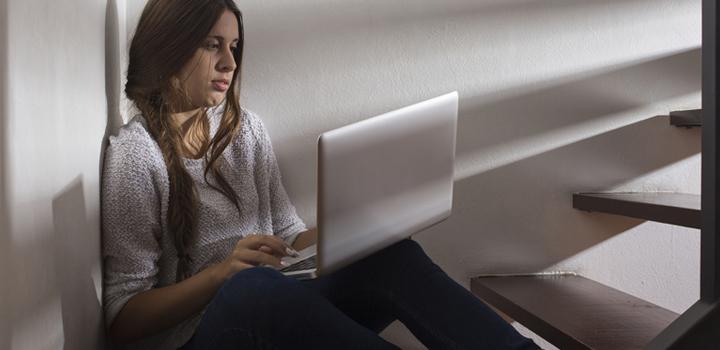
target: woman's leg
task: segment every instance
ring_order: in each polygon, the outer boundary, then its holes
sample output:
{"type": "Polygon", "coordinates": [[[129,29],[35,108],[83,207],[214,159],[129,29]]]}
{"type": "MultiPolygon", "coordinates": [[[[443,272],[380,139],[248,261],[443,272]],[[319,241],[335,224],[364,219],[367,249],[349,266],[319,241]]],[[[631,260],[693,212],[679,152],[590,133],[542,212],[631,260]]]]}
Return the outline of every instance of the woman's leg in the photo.
{"type": "Polygon", "coordinates": [[[316,279],[302,281],[307,287],[312,289],[323,296],[328,300],[337,308],[356,322],[378,334],[398,318],[397,317],[393,306],[388,299],[370,289],[360,280],[356,280],[349,276],[351,278],[337,278],[337,276],[345,275],[336,273],[328,276],[323,276],[316,279]]]}
{"type": "Polygon", "coordinates": [[[414,335],[430,349],[539,349],[532,341],[524,337],[475,296],[453,280],[433,262],[415,241],[403,240],[335,273],[306,283],[321,293],[346,314],[361,323],[365,320],[369,323],[375,322],[383,328],[389,323],[386,315],[395,316],[406,325],[414,335]],[[381,321],[372,320],[373,311],[381,317],[381,321]],[[372,303],[375,309],[369,312],[363,308],[372,303]],[[371,296],[370,302],[357,300],[366,296],[371,296]]]}
{"type": "Polygon", "coordinates": [[[209,305],[191,340],[182,349],[370,349],[398,349],[395,346],[385,341],[370,330],[360,325],[336,308],[322,296],[295,279],[289,278],[270,268],[259,267],[240,271],[223,285],[209,305]]]}

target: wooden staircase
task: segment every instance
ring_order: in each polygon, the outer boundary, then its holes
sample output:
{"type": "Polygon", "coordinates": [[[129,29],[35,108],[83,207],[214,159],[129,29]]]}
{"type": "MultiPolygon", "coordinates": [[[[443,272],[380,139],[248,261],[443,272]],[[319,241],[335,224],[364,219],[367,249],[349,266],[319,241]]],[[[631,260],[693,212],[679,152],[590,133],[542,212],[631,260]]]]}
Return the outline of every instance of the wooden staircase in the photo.
{"type": "Polygon", "coordinates": [[[471,280],[471,289],[479,297],[541,336],[561,349],[639,349],[646,345],[675,319],[679,316],[670,311],[609,287],[577,275],[562,275],[558,276],[514,277],[493,277],[475,278],[471,280]]]}
{"type": "Polygon", "coordinates": [[[716,219],[720,214],[717,198],[720,190],[717,167],[718,161],[717,124],[716,120],[718,88],[717,51],[717,37],[719,30],[717,23],[718,7],[715,0],[703,0],[703,110],[680,111],[669,113],[670,124],[680,127],[702,127],[702,196],[674,193],[573,193],[573,207],[580,210],[618,215],[701,229],[701,272],[700,300],[680,316],[675,313],[607,286],[573,274],[524,276],[480,276],[471,279],[471,291],[489,304],[563,350],[568,349],[720,349],[720,227],[716,219]]]}
{"type": "Polygon", "coordinates": [[[693,228],[701,228],[701,199],[699,195],[679,193],[575,193],[573,197],[573,208],[593,212],[600,212],[619,215],[693,228]]]}
{"type": "MultiPolygon", "coordinates": [[[[532,276],[485,276],[471,279],[471,290],[477,296],[561,349],[642,349],[678,318],[678,314],[610,287],[574,274],[551,276],[544,275],[532,276]]],[[[580,210],[618,215],[695,228],[701,228],[701,196],[681,193],[574,193],[573,198],[573,207],[580,210]]],[[[684,114],[682,112],[674,112],[670,115],[684,114]]],[[[692,127],[684,124],[677,126],[692,127]]]]}
{"type": "MultiPolygon", "coordinates": [[[[522,324],[561,349],[641,349],[647,345],[676,319],[679,315],[656,305],[578,275],[568,274],[555,276],[531,276],[479,277],[471,279],[471,290],[483,300],[522,324]]],[[[573,197],[573,207],[580,210],[618,215],[695,228],[701,228],[700,196],[680,193],[575,193],[573,197]]]]}
{"type": "Polygon", "coordinates": [[[682,127],[695,127],[702,126],[702,109],[696,109],[694,110],[678,111],[670,113],[670,121],[671,125],[682,127]]]}

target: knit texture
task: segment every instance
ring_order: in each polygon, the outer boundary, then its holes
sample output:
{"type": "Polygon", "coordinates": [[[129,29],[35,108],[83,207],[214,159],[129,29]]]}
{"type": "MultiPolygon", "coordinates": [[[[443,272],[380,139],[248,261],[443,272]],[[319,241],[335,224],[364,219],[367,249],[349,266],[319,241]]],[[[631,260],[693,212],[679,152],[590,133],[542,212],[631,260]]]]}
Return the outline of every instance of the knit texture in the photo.
{"type": "MultiPolygon", "coordinates": [[[[147,130],[145,118],[138,116],[121,128],[116,137],[110,137],[105,159],[102,186],[102,206],[104,293],[105,322],[108,327],[131,297],[143,291],[174,284],[176,279],[177,253],[167,226],[169,187],[168,173],[159,147],[147,130]]],[[[190,271],[195,274],[227,257],[239,239],[252,234],[276,235],[291,244],[306,228],[289,199],[283,186],[277,162],[268,133],[259,117],[246,110],[242,110],[241,132],[226,149],[221,158],[221,173],[239,196],[240,210],[222,194],[209,186],[204,177],[205,159],[183,159],[186,169],[192,177],[197,190],[199,202],[199,217],[197,237],[190,251],[191,258],[190,271]]],[[[189,340],[201,318],[203,311],[162,333],[127,346],[133,349],[176,349],[189,340]]],[[[217,131],[224,105],[208,109],[211,138],[217,131]]],[[[208,181],[217,186],[213,176],[208,173],[208,181]]]]}

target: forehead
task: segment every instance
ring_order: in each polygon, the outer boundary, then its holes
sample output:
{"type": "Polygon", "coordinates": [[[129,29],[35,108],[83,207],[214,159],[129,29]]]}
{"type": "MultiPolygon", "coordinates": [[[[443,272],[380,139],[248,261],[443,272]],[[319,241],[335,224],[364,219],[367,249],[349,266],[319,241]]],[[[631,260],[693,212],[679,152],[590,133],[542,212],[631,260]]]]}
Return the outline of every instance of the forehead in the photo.
{"type": "Polygon", "coordinates": [[[214,25],[209,34],[209,36],[219,36],[223,38],[228,41],[238,40],[239,27],[237,19],[234,14],[230,11],[226,9],[214,25]]]}

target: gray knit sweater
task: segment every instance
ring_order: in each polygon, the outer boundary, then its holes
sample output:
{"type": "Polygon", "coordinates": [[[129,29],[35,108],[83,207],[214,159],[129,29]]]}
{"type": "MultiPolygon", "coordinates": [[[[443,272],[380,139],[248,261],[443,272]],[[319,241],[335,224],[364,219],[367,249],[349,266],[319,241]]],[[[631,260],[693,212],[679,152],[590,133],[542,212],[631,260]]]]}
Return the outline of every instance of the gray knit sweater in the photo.
{"type": "MultiPolygon", "coordinates": [[[[118,137],[110,137],[110,143],[106,151],[102,188],[102,213],[105,323],[109,326],[130,298],[140,292],[173,284],[176,279],[177,254],[167,224],[169,185],[167,170],[159,147],[147,131],[144,117],[138,116],[120,129],[118,137]]],[[[222,154],[221,172],[240,198],[240,212],[225,196],[208,186],[203,177],[205,160],[184,159],[184,163],[196,186],[199,200],[199,222],[196,242],[190,251],[192,260],[190,271],[194,274],[213,264],[220,262],[229,254],[239,239],[250,234],[274,234],[291,243],[306,228],[284,190],[278,166],[268,134],[261,120],[251,112],[243,110],[241,132],[222,154]]],[[[126,347],[134,349],[175,349],[189,340],[200,320],[201,312],[171,329],[126,347]]],[[[208,110],[211,138],[217,130],[223,109],[223,105],[208,110]]],[[[209,181],[214,184],[215,179],[209,174],[209,181]]]]}

